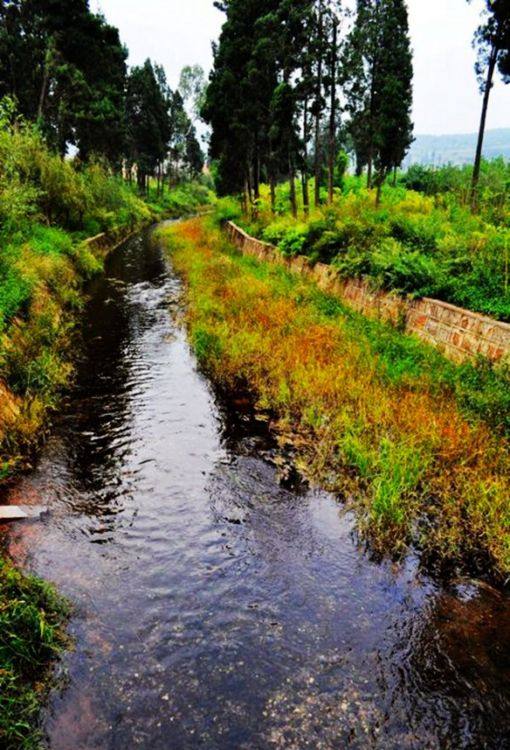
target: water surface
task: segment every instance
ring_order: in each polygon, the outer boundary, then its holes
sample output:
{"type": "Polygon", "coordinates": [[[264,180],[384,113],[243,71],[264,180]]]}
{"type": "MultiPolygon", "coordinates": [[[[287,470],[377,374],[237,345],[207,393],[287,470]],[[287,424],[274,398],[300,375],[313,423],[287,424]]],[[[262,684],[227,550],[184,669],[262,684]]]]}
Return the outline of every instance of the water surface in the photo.
{"type": "Polygon", "coordinates": [[[11,526],[7,539],[12,555],[39,574],[52,580],[77,604],[70,628],[77,647],[63,659],[64,689],[54,692],[44,720],[51,750],[125,750],[136,747],[157,750],[200,748],[228,750],[278,748],[510,748],[510,605],[507,597],[479,584],[464,581],[445,589],[420,574],[414,557],[400,566],[374,563],[355,545],[352,520],[330,495],[302,487],[282,487],[271,459],[274,450],[264,428],[237,402],[218,398],[198,369],[179,321],[181,286],[149,232],[131,240],[110,257],[106,275],[93,284],[84,327],[84,344],[76,388],[35,470],[10,491],[9,501],[49,506],[45,521],[11,526]]]}

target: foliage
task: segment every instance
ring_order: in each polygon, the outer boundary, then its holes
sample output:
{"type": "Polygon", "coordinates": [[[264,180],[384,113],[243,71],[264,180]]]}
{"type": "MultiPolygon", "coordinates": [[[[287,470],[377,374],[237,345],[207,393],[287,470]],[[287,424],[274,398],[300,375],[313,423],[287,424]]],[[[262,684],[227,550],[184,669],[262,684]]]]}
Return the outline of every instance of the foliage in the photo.
{"type": "Polygon", "coordinates": [[[461,369],[443,359],[438,352],[382,323],[368,320],[345,309],[338,299],[322,294],[315,285],[278,267],[238,255],[206,221],[191,221],[163,231],[175,265],[186,277],[188,289],[188,325],[202,364],[221,386],[236,387],[241,381],[251,388],[260,409],[271,412],[282,443],[293,447],[299,469],[348,500],[358,511],[361,529],[378,549],[396,552],[411,540],[440,559],[468,566],[476,560],[486,560],[495,576],[504,578],[510,572],[509,507],[510,452],[507,440],[494,432],[473,415],[479,414],[501,430],[508,430],[508,373],[465,365],[461,369]]]}
{"type": "Polygon", "coordinates": [[[14,0],[0,5],[0,96],[8,95],[16,99],[21,113],[32,121],[38,120],[50,142],[64,155],[68,143],[75,144],[84,160],[94,153],[107,157],[111,162],[118,162],[123,151],[124,139],[124,91],[127,52],[120,42],[118,30],[107,24],[103,16],[90,12],[88,0],[76,0],[71,3],[64,0],[14,0]],[[13,70],[12,60],[17,63],[13,70]]]}
{"type": "Polygon", "coordinates": [[[72,372],[68,354],[76,311],[83,303],[82,282],[102,270],[101,252],[82,242],[83,238],[105,231],[125,233],[161,214],[178,216],[195,211],[212,200],[209,189],[203,184],[182,185],[172,191],[150,188],[150,203],[143,202],[128,184],[116,177],[101,162],[91,162],[86,166],[59,156],[47,148],[38,129],[21,121],[9,126],[5,121],[0,131],[0,242],[0,465],[11,467],[40,434],[48,412],[56,405],[59,392],[68,382],[72,372]]]}
{"type": "Polygon", "coordinates": [[[206,82],[204,70],[200,65],[194,65],[190,66],[186,66],[181,70],[178,89],[184,101],[192,112],[194,120],[199,120],[201,111],[205,103],[206,91],[206,82]]]}
{"type": "Polygon", "coordinates": [[[11,564],[0,558],[0,662],[2,666],[0,673],[0,745],[7,750],[14,749],[34,750],[41,746],[42,737],[37,725],[37,720],[41,698],[47,688],[51,664],[66,645],[63,631],[68,615],[68,604],[57,595],[52,587],[31,576],[24,576],[13,568],[11,564]]]}
{"type": "Polygon", "coordinates": [[[337,191],[333,205],[294,219],[289,212],[285,197],[286,186],[278,187],[276,205],[281,208],[280,215],[273,216],[270,205],[269,188],[263,187],[256,220],[240,220],[250,233],[278,246],[285,255],[305,254],[313,261],[333,263],[345,277],[368,277],[380,288],[417,296],[431,296],[509,321],[510,317],[510,232],[508,228],[508,166],[500,161],[484,165],[487,192],[482,204],[482,215],[474,216],[461,201],[469,192],[470,172],[464,168],[449,167],[438,171],[415,167],[402,177],[398,187],[384,186],[381,206],[375,208],[372,193],[364,188],[361,178],[346,177],[343,192],[337,191]],[[425,195],[404,188],[408,184],[422,188],[425,195]],[[449,188],[454,182],[458,186],[455,193],[449,188]],[[491,200],[490,184],[495,192],[491,200]]]}

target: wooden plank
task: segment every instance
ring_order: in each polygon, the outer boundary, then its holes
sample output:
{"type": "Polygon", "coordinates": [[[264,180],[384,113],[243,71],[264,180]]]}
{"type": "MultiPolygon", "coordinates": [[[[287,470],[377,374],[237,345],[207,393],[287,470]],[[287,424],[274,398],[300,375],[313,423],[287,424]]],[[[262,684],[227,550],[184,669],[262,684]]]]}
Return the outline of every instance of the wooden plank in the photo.
{"type": "Polygon", "coordinates": [[[26,519],[28,516],[26,512],[17,506],[0,506],[0,521],[19,520],[26,519]]]}

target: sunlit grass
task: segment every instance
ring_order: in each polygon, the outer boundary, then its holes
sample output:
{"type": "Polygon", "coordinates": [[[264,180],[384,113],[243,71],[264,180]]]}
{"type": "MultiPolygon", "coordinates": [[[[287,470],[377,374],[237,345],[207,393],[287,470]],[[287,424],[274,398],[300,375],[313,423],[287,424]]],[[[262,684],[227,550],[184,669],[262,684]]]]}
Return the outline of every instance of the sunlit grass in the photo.
{"type": "Polygon", "coordinates": [[[191,339],[200,359],[215,381],[233,389],[240,381],[250,386],[260,407],[276,414],[275,426],[282,439],[295,446],[297,464],[311,478],[341,495],[358,510],[359,527],[379,550],[399,551],[411,541],[447,560],[461,563],[481,556],[501,578],[510,573],[510,460],[507,441],[474,416],[460,384],[469,392],[464,371],[448,363],[428,347],[385,326],[349,314],[333,300],[318,292],[314,285],[279,268],[237,255],[210,222],[193,220],[164,231],[176,269],[187,277],[188,319],[191,339]]]}

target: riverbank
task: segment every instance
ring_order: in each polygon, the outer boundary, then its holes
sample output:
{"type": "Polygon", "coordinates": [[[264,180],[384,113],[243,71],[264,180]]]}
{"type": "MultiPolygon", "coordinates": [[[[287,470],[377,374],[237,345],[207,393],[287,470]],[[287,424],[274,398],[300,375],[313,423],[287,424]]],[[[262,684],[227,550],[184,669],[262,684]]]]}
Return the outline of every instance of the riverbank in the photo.
{"type": "Polygon", "coordinates": [[[67,602],[55,592],[53,587],[34,577],[22,574],[0,557],[0,745],[7,750],[34,750],[41,746],[42,734],[38,724],[38,717],[41,704],[46,697],[52,678],[51,664],[68,645],[65,629],[70,610],[67,602]]]}
{"type": "Polygon", "coordinates": [[[17,470],[30,466],[31,458],[49,429],[51,413],[58,407],[61,394],[73,378],[72,349],[75,342],[74,331],[86,298],[84,287],[87,281],[102,271],[104,260],[108,253],[132,233],[161,218],[173,218],[195,212],[208,199],[208,191],[200,185],[179,187],[172,191],[164,191],[160,197],[150,196],[145,202],[128,191],[126,195],[134,205],[127,214],[120,213],[118,224],[111,228],[91,223],[91,228],[105,230],[91,241],[82,239],[83,231],[72,233],[62,228],[33,224],[11,242],[2,261],[0,285],[0,482],[8,480],[17,470]]]}
{"type": "Polygon", "coordinates": [[[316,286],[277,267],[240,256],[209,221],[186,222],[163,232],[177,270],[186,276],[188,287],[188,324],[196,353],[214,380],[230,388],[246,383],[256,396],[260,410],[271,414],[282,445],[291,446],[298,468],[312,480],[335,492],[357,512],[359,529],[375,550],[399,554],[411,544],[442,568],[458,568],[504,582],[510,572],[509,499],[510,453],[496,403],[500,387],[492,373],[447,363],[437,352],[411,337],[405,337],[389,327],[348,313],[340,302],[320,292],[316,286]]]}
{"type": "MultiPolygon", "coordinates": [[[[397,293],[414,299],[429,297],[503,321],[510,321],[509,260],[510,234],[508,228],[509,209],[508,194],[504,187],[508,180],[509,166],[495,160],[484,164],[484,198],[478,214],[472,214],[464,197],[470,192],[466,172],[459,168],[448,168],[449,177],[457,182],[457,189],[446,187],[432,195],[424,194],[425,186],[412,181],[412,173],[401,177],[401,185],[383,187],[381,205],[376,205],[375,190],[366,190],[366,177],[343,176],[335,190],[333,202],[329,206],[325,192],[321,189],[321,204],[306,211],[300,200],[294,217],[290,208],[288,183],[277,186],[274,212],[271,207],[270,189],[263,184],[257,206],[250,217],[243,213],[239,202],[232,198],[222,199],[219,209],[225,217],[232,219],[252,236],[276,246],[285,257],[305,256],[313,263],[320,262],[331,265],[342,278],[363,280],[375,290],[397,293]]],[[[309,192],[313,195],[313,183],[309,192]]]]}
{"type": "MultiPolygon", "coordinates": [[[[20,471],[28,468],[50,429],[52,417],[61,404],[63,394],[73,381],[75,350],[79,345],[79,322],[87,299],[86,286],[88,281],[102,272],[104,262],[110,251],[134,232],[162,217],[172,217],[195,212],[209,195],[202,185],[180,187],[143,201],[126,188],[126,210],[118,214],[119,223],[113,227],[90,222],[79,231],[72,232],[61,227],[32,222],[6,238],[8,242],[0,263],[0,486],[11,483],[20,471]],[[98,229],[104,231],[91,240],[82,239],[87,227],[89,231],[98,229]]],[[[48,584],[15,570],[0,556],[0,708],[0,745],[7,748],[38,748],[40,739],[36,720],[51,678],[51,666],[65,641],[63,631],[68,606],[48,584]]],[[[117,184],[113,180],[109,187],[114,190],[117,184]]]]}

